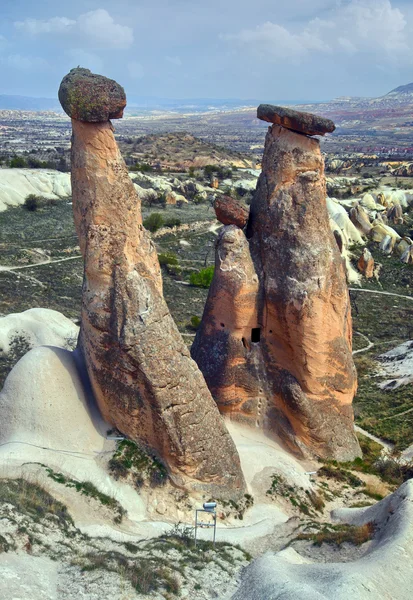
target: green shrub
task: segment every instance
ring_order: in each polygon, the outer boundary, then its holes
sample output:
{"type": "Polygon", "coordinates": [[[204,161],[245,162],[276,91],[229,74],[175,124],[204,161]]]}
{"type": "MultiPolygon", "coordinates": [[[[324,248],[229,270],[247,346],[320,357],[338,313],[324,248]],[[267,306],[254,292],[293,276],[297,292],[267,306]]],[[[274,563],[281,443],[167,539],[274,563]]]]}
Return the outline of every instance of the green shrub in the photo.
{"type": "Polygon", "coordinates": [[[181,225],[181,221],[179,218],[175,217],[169,217],[164,220],[164,226],[170,228],[172,228],[176,226],[180,226],[181,225]]]}
{"type": "Polygon", "coordinates": [[[42,198],[39,197],[34,194],[29,194],[26,198],[23,206],[29,211],[35,212],[42,204],[42,198]]]}
{"type": "Polygon", "coordinates": [[[152,232],[156,232],[159,229],[164,225],[164,219],[162,215],[163,214],[158,213],[154,213],[150,214],[143,222],[144,227],[148,230],[152,232]]]}
{"type": "Polygon", "coordinates": [[[10,168],[23,168],[27,167],[27,165],[26,161],[23,157],[19,156],[16,156],[10,160],[10,168]]]}
{"type": "Polygon", "coordinates": [[[161,486],[166,484],[168,477],[167,470],[161,461],[155,456],[147,452],[147,450],[130,440],[125,439],[118,443],[117,449],[109,463],[109,467],[115,479],[123,478],[127,477],[129,473],[133,474],[135,486],[139,489],[146,481],[152,487],[161,486]]]}
{"type": "Polygon", "coordinates": [[[199,327],[201,323],[201,318],[197,316],[192,316],[190,319],[190,324],[192,329],[197,330],[199,327]]]}
{"type": "Polygon", "coordinates": [[[162,253],[158,254],[158,257],[160,265],[178,265],[179,263],[178,257],[174,253],[170,252],[165,252],[167,253],[162,253]]]}
{"type": "Polygon", "coordinates": [[[214,266],[210,266],[195,272],[190,275],[190,284],[197,287],[207,288],[208,289],[212,281],[214,273],[214,266]]]}
{"type": "Polygon", "coordinates": [[[53,206],[57,204],[57,199],[49,199],[38,196],[34,194],[29,194],[26,198],[23,207],[27,210],[33,212],[41,208],[48,206],[53,206]]]}

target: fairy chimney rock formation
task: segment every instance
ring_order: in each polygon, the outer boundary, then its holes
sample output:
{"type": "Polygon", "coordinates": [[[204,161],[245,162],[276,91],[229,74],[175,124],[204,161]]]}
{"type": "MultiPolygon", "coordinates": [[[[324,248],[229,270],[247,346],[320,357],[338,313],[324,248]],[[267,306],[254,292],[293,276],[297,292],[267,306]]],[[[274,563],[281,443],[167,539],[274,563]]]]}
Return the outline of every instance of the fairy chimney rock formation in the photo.
{"type": "Polygon", "coordinates": [[[335,124],[330,120],[320,116],[311,113],[301,112],[291,109],[279,106],[275,106],[266,104],[260,104],[257,110],[257,117],[261,120],[278,125],[296,132],[302,133],[310,136],[317,135],[322,135],[335,131],[335,124]]]}
{"type": "Polygon", "coordinates": [[[352,402],[356,387],[356,373],[352,357],[350,302],[344,266],[337,244],[329,226],[323,160],[318,139],[308,136],[334,130],[334,125],[324,118],[261,104],[257,115],[274,123],[267,132],[261,173],[250,209],[246,236],[239,230],[236,242],[229,240],[228,250],[223,251],[223,241],[229,234],[224,231],[217,243],[216,267],[201,325],[193,345],[192,354],[203,372],[221,411],[277,434],[291,450],[306,456],[351,460],[361,453],[354,430],[352,402]]]}
{"type": "Polygon", "coordinates": [[[357,265],[358,270],[367,278],[372,278],[374,275],[374,270],[375,264],[374,259],[368,248],[364,248],[363,252],[358,260],[357,265]]]}
{"type": "Polygon", "coordinates": [[[214,202],[214,208],[218,221],[225,225],[235,225],[242,229],[246,226],[248,219],[249,212],[248,208],[241,203],[229,196],[225,196],[221,197],[217,197],[214,202]]]}
{"type": "MultiPolygon", "coordinates": [[[[84,262],[81,327],[79,343],[98,404],[105,419],[130,438],[157,452],[169,469],[172,482],[185,489],[199,491],[214,497],[237,499],[243,494],[245,485],[236,448],[200,371],[190,356],[163,298],[161,273],[156,250],[148,232],[143,228],[139,200],[115,140],[111,121],[96,122],[96,112],[88,113],[78,107],[73,114],[81,115],[83,120],[72,119],[72,185],[74,218],[84,262]]],[[[118,116],[120,106],[116,92],[114,97],[107,93],[105,77],[88,77],[89,85],[85,95],[95,99],[96,106],[106,106],[99,118],[114,111],[118,116]]],[[[78,89],[77,79],[65,77],[66,97],[78,89]]]]}

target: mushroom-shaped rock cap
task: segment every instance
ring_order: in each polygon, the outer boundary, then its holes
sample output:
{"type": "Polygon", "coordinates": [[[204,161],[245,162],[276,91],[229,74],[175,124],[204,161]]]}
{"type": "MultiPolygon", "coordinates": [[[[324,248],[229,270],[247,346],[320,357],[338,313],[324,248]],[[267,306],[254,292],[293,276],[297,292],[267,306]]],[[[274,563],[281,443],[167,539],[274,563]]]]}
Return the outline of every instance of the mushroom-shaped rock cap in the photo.
{"type": "Polygon", "coordinates": [[[262,120],[276,124],[297,132],[312,136],[313,135],[321,135],[335,131],[335,124],[330,120],[320,116],[310,113],[302,112],[283,107],[266,104],[260,104],[257,110],[257,117],[262,120]]]}
{"type": "Polygon", "coordinates": [[[59,100],[65,112],[72,118],[76,120],[88,122],[105,122],[111,119],[122,118],[124,109],[126,105],[126,97],[124,89],[115,81],[100,75],[93,74],[90,70],[83,68],[74,68],[63,79],[60,86],[58,94],[59,100]]]}
{"type": "Polygon", "coordinates": [[[214,207],[217,219],[224,225],[235,225],[242,229],[246,226],[249,215],[249,209],[232,197],[226,196],[215,198],[214,207]]]}

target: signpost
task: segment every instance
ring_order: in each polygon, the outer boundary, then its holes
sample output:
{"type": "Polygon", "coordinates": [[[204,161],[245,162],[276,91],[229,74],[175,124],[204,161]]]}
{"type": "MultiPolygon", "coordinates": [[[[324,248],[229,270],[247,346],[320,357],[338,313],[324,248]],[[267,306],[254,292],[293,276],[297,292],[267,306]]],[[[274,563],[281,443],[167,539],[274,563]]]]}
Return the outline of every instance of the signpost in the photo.
{"type": "Polygon", "coordinates": [[[207,502],[203,504],[203,509],[196,509],[195,514],[195,548],[197,543],[197,528],[213,528],[213,545],[215,549],[216,531],[216,520],[217,516],[216,511],[217,502],[207,502]],[[203,516],[199,517],[199,513],[206,513],[211,516],[212,516],[212,520],[202,521],[202,517],[203,516]]]}

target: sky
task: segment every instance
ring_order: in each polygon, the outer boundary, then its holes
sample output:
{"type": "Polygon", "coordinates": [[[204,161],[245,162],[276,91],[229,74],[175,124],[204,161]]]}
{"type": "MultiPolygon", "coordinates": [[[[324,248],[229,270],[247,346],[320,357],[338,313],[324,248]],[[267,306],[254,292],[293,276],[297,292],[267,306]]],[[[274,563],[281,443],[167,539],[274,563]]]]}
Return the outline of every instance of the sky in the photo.
{"type": "Polygon", "coordinates": [[[115,2],[104,0],[0,0],[1,17],[0,26],[0,94],[15,94],[42,97],[55,97],[62,77],[72,68],[79,65],[117,80],[131,97],[153,96],[172,99],[217,98],[257,99],[261,101],[320,101],[342,96],[380,96],[400,85],[413,82],[413,0],[119,0],[115,2]]]}

